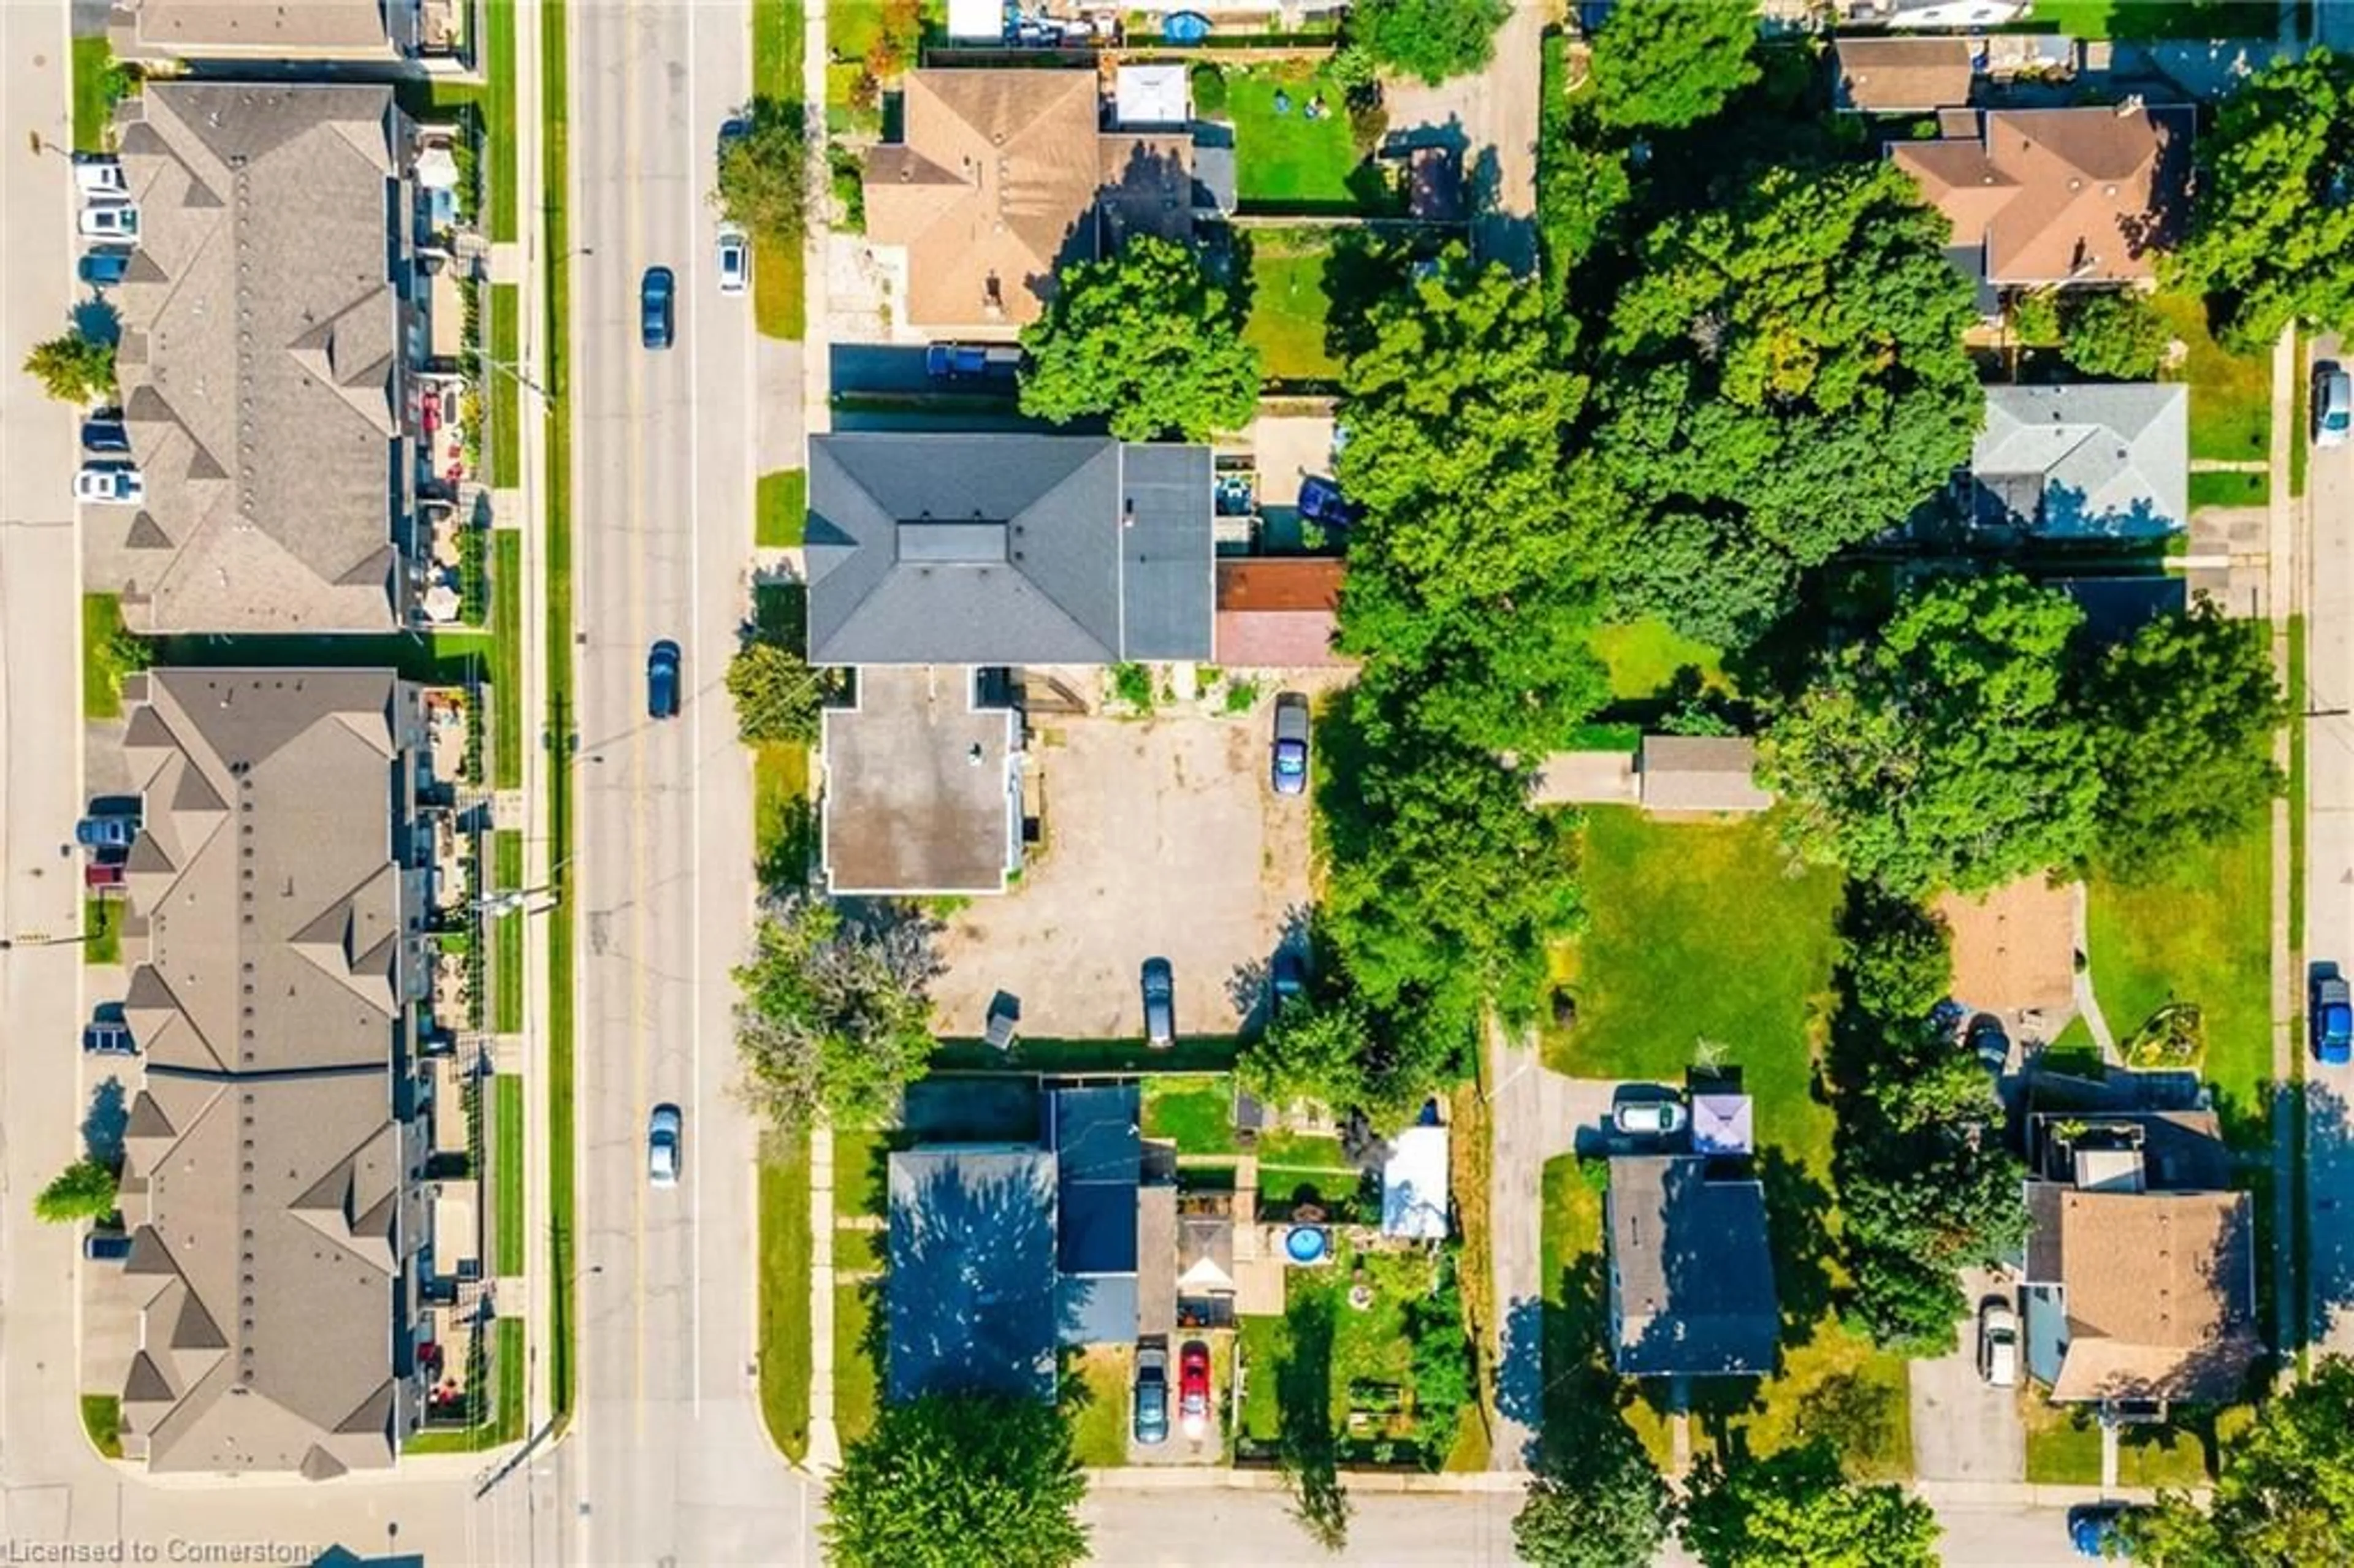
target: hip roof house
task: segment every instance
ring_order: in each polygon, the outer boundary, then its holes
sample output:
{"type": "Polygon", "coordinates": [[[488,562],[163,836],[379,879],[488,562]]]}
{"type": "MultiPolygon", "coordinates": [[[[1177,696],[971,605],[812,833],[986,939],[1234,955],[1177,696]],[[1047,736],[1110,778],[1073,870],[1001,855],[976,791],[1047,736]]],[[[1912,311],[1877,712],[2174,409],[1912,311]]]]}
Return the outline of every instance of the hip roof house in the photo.
{"type": "Polygon", "coordinates": [[[1004,683],[982,673],[1017,667],[1209,660],[1214,648],[1211,461],[1207,449],[1033,435],[856,433],[812,439],[806,545],[810,662],[860,669],[856,705],[823,715],[824,848],[829,884],[835,893],[1000,893],[1021,852],[1020,726],[1004,683]]]}
{"type": "Polygon", "coordinates": [[[1919,184],[1924,198],[1950,220],[1955,246],[1976,277],[1999,287],[2140,282],[2153,277],[2156,255],[2172,247],[2187,222],[2193,111],[2187,108],[2147,108],[2130,101],[2123,106],[1994,111],[1956,118],[1970,131],[1933,140],[1892,143],[1887,154],[1919,184]]]}
{"type": "Polygon", "coordinates": [[[1762,1185],[1755,1180],[1711,1179],[1708,1160],[1697,1154],[1614,1157],[1606,1204],[1609,1257],[1608,1307],[1615,1367],[1623,1374],[1636,1376],[1771,1375],[1778,1340],[1778,1309],[1768,1243],[1762,1185]]]}
{"type": "Polygon", "coordinates": [[[1191,234],[1194,201],[1189,134],[1102,131],[1101,92],[1095,69],[916,69],[906,77],[903,141],[871,148],[863,175],[869,242],[907,249],[907,318],[921,328],[1016,328],[1040,317],[1059,270],[1106,254],[1129,231],[1182,238],[1191,234]]]}

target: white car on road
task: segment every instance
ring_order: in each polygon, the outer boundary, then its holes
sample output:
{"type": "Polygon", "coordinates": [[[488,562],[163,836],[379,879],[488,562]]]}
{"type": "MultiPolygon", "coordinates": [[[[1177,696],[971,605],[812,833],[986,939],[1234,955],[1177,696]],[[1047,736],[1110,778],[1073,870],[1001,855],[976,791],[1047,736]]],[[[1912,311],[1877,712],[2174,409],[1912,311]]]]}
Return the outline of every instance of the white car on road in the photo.
{"type": "Polygon", "coordinates": [[[76,476],[75,492],[78,501],[100,504],[137,504],[143,501],[143,476],[136,467],[126,463],[90,463],[82,466],[76,476]]]}
{"type": "Polygon", "coordinates": [[[720,228],[717,246],[720,292],[726,294],[740,294],[746,291],[748,282],[748,242],[744,233],[731,225],[720,228]]]}

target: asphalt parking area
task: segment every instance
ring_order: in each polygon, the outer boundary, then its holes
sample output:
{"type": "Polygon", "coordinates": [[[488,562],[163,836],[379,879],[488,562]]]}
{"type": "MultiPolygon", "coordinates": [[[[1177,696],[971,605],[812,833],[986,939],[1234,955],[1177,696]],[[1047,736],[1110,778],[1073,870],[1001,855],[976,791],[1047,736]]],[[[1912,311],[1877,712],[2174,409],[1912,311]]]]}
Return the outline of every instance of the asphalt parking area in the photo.
{"type": "Polygon", "coordinates": [[[1020,1033],[1028,1041],[1141,1038],[1143,1027],[1139,970],[1147,958],[1164,957],[1172,965],[1180,1038],[1238,1034],[1262,1003],[1266,969],[1279,941],[1304,921],[1310,900],[1310,803],[1305,797],[1276,797],[1267,781],[1272,693],[1251,713],[1233,719],[1178,714],[1140,721],[1091,717],[1042,719],[1026,763],[1035,772],[1045,843],[1032,851],[1022,878],[1005,895],[978,897],[949,919],[941,950],[948,970],[933,986],[938,1029],[949,1039],[981,1036],[991,998],[1002,990],[1020,1000],[1020,1033]]]}

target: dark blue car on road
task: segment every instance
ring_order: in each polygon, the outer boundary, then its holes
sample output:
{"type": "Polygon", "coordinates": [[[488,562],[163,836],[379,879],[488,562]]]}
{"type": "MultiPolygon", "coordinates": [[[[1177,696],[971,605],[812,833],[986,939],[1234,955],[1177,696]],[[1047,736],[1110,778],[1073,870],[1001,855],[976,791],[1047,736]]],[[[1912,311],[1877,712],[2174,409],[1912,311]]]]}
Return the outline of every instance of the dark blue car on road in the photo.
{"type": "Polygon", "coordinates": [[[682,658],[679,644],[666,639],[655,642],[651,649],[648,662],[648,714],[653,719],[673,718],[679,714],[681,702],[680,679],[682,658]]]}
{"type": "Polygon", "coordinates": [[[673,345],[674,334],[674,276],[669,268],[657,267],[647,270],[642,284],[642,339],[644,347],[650,350],[666,350],[673,345]]]}

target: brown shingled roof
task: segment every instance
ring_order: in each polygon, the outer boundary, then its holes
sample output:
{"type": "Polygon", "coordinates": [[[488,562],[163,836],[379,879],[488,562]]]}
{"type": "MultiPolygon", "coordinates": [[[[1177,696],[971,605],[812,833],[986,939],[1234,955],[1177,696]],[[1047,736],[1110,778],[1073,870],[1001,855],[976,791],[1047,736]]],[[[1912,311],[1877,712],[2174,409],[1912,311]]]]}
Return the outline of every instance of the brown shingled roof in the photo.
{"type": "Polygon", "coordinates": [[[911,71],[906,79],[904,143],[871,149],[864,171],[867,235],[877,243],[908,248],[908,319],[926,326],[1020,325],[1039,317],[1057,270],[1099,253],[1096,212],[1099,191],[1113,186],[1111,207],[1127,229],[1136,228],[1181,185],[1184,194],[1172,210],[1191,222],[1190,180],[1182,179],[1189,150],[1182,139],[1101,133],[1097,78],[1092,69],[956,69],[911,71]]]}
{"type": "Polygon", "coordinates": [[[2176,241],[2187,213],[2192,111],[2188,109],[2100,108],[1986,111],[1978,136],[1895,144],[1889,156],[1919,183],[1925,198],[1950,220],[1956,245],[1984,246],[1986,277],[2000,285],[2131,281],[2152,276],[2154,256],[2176,241]]]}
{"type": "Polygon", "coordinates": [[[2233,1396],[2260,1347],[2254,1331],[2253,1202],[2245,1192],[2112,1192],[2067,1191],[2057,1197],[2062,1281],[2066,1287],[2070,1340],[2052,1397],[2060,1401],[2118,1398],[2219,1399],[2233,1396]]]}
{"type": "Polygon", "coordinates": [[[1870,112],[1928,111],[1967,103],[1973,79],[1969,45],[1959,37],[1905,38],[1842,38],[1834,45],[1840,107],[1870,112]]]}

